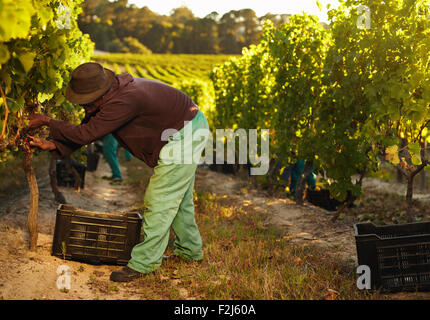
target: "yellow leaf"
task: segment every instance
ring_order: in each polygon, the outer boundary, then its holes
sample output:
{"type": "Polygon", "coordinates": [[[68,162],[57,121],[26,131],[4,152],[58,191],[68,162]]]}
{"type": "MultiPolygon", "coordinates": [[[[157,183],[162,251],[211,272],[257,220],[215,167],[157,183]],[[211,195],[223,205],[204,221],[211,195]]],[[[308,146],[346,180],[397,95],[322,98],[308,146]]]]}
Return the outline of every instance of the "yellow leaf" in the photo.
{"type": "Polygon", "coordinates": [[[398,146],[396,145],[394,145],[387,148],[386,149],[386,160],[394,164],[394,165],[398,165],[400,162],[400,160],[398,154],[398,146]]]}

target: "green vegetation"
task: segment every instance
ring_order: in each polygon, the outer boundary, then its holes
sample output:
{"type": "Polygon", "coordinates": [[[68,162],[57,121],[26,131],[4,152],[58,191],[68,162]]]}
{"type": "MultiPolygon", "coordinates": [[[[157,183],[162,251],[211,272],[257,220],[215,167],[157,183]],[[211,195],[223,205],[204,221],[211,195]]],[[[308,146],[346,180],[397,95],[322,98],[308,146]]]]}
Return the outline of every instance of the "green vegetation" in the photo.
{"type": "Polygon", "coordinates": [[[171,15],[160,15],[152,11],[146,6],[139,8],[133,4],[129,4],[127,0],[112,1],[104,0],[86,0],[83,5],[83,12],[79,17],[79,26],[82,31],[90,35],[92,40],[96,43],[96,49],[111,52],[137,52],[132,49],[143,46],[155,53],[222,54],[240,54],[242,47],[257,43],[261,35],[261,26],[266,19],[270,19],[278,25],[288,20],[288,14],[267,14],[259,18],[252,9],[232,10],[221,16],[217,12],[213,12],[202,18],[195,17],[191,10],[183,6],[172,10],[171,15]],[[134,38],[133,43],[126,41],[130,37],[134,38]]]}
{"type": "MultiPolygon", "coordinates": [[[[317,18],[304,14],[290,17],[289,21],[277,29],[268,21],[263,31],[263,38],[259,44],[244,50],[241,58],[233,58],[215,69],[211,77],[214,83],[216,108],[213,120],[216,126],[248,128],[271,128],[270,141],[271,158],[283,166],[300,159],[306,159],[304,182],[313,165],[328,180],[331,193],[339,200],[345,200],[348,191],[358,198],[361,194],[361,178],[367,173],[377,171],[382,162],[387,161],[399,169],[407,180],[408,221],[414,221],[412,206],[413,178],[429,164],[426,153],[426,144],[429,137],[430,72],[429,68],[430,54],[428,7],[430,1],[418,0],[383,2],[346,0],[338,9],[330,10],[331,29],[327,30],[321,27],[317,18]],[[358,23],[362,17],[358,9],[359,5],[366,5],[372,13],[371,28],[363,27],[358,23]],[[361,177],[356,181],[352,179],[355,174],[361,177]]],[[[297,187],[296,199],[302,201],[301,188],[297,187]]]]}
{"type": "MultiPolygon", "coordinates": [[[[209,80],[209,76],[212,70],[215,65],[223,63],[231,57],[231,55],[199,55],[177,54],[152,54],[148,55],[134,54],[123,54],[114,53],[110,54],[95,55],[92,59],[107,66],[116,65],[129,65],[134,67],[139,76],[149,75],[152,78],[172,84],[180,80],[191,79],[197,78],[201,80],[209,80]]],[[[113,70],[116,72],[119,70],[113,70]]]]}
{"type": "Polygon", "coordinates": [[[81,11],[79,5],[81,1],[69,1],[68,11],[63,7],[61,1],[55,0],[45,0],[41,1],[23,0],[18,3],[4,0],[0,2],[4,16],[0,23],[0,89],[1,96],[0,123],[1,127],[0,142],[0,148],[1,156],[6,156],[5,150],[18,152],[18,146],[25,151],[24,142],[21,136],[21,132],[25,125],[23,117],[36,111],[45,113],[55,117],[64,115],[72,121],[78,119],[79,113],[76,107],[65,101],[63,91],[69,79],[70,72],[78,65],[89,60],[92,50],[92,44],[87,36],[83,35],[77,26],[76,17],[81,11]]]}
{"type": "MultiPolygon", "coordinates": [[[[81,11],[80,0],[69,1],[65,7],[60,0],[43,0],[39,1],[25,0],[19,1],[1,0],[0,43],[0,162],[22,157],[24,170],[30,189],[30,207],[27,222],[29,231],[30,249],[35,251],[37,247],[38,186],[33,166],[33,152],[30,148],[28,140],[28,133],[26,129],[26,116],[36,113],[44,113],[52,117],[73,121],[77,121],[80,115],[80,109],[65,101],[64,91],[72,70],[82,63],[88,61],[92,53],[93,45],[88,36],[83,35],[77,26],[76,18],[81,11]]],[[[39,132],[31,132],[32,135],[47,134],[39,132]]]]}

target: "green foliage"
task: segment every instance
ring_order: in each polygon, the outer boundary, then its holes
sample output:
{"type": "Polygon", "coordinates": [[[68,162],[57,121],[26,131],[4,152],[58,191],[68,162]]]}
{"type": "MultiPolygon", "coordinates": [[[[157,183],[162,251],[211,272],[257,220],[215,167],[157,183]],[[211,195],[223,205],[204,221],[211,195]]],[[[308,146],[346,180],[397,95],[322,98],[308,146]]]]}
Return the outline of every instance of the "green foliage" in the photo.
{"type": "Polygon", "coordinates": [[[153,52],[152,51],[142,44],[135,38],[131,37],[127,37],[123,39],[123,42],[126,47],[127,47],[130,53],[143,54],[150,54],[153,52]]]}
{"type": "Polygon", "coordinates": [[[81,0],[63,2],[59,0],[50,0],[32,1],[22,0],[18,1],[0,0],[1,15],[0,26],[0,85],[6,97],[6,101],[1,100],[0,118],[4,132],[0,140],[0,152],[6,149],[15,150],[21,144],[20,133],[24,126],[24,115],[38,110],[56,117],[62,117],[67,115],[67,120],[75,121],[80,115],[79,110],[65,101],[63,93],[70,76],[70,72],[81,63],[89,60],[93,46],[87,35],[82,34],[77,26],[76,18],[81,11],[80,4],[81,0]]]}
{"type": "Polygon", "coordinates": [[[185,79],[185,80],[174,83],[173,86],[187,94],[199,107],[203,111],[207,117],[211,118],[210,114],[211,115],[213,111],[214,101],[214,92],[213,87],[211,82],[198,79],[190,79],[192,80],[185,79]]]}
{"type": "Polygon", "coordinates": [[[115,39],[107,44],[106,46],[106,50],[110,52],[117,53],[125,52],[129,52],[129,50],[120,39],[115,39]]]}
{"type": "Polygon", "coordinates": [[[400,162],[394,151],[402,138],[408,146],[410,162],[418,166],[421,162],[420,154],[427,135],[429,95],[429,73],[427,64],[430,58],[429,25],[430,21],[420,12],[429,5],[429,1],[391,1],[387,3],[377,3],[373,1],[344,1],[338,10],[331,10],[333,44],[328,50],[324,73],[326,91],[321,109],[321,143],[328,152],[321,153],[320,163],[327,169],[327,175],[334,178],[337,193],[342,193],[351,186],[351,175],[359,171],[376,169],[380,160],[379,155],[384,156],[396,165],[400,162]],[[356,27],[359,16],[357,5],[366,5],[371,9],[371,25],[369,29],[356,27]]]}
{"type": "Polygon", "coordinates": [[[429,1],[419,0],[380,2],[370,1],[344,0],[340,7],[329,11],[330,30],[323,28],[315,17],[304,14],[290,17],[289,21],[278,28],[267,22],[263,31],[263,38],[259,45],[244,50],[241,57],[231,59],[215,69],[211,77],[214,83],[216,108],[214,120],[220,128],[271,128],[271,154],[281,162],[289,163],[301,159],[312,160],[314,164],[330,181],[330,189],[335,197],[344,200],[349,189],[355,196],[360,196],[360,187],[354,183],[352,176],[377,170],[381,161],[387,160],[411,172],[426,164],[425,144],[429,139],[430,78],[429,73],[430,50],[429,31],[429,1]],[[363,27],[359,22],[363,19],[358,9],[361,4],[370,8],[371,15],[370,28],[363,27]],[[400,159],[398,153],[405,151],[404,158],[400,159]],[[398,147],[402,139],[404,146],[398,147]]]}
{"type": "Polygon", "coordinates": [[[216,67],[211,74],[211,78],[214,84],[215,94],[216,112],[213,116],[214,124],[216,128],[257,128],[270,128],[271,124],[273,107],[272,98],[274,79],[273,73],[271,71],[271,58],[267,53],[267,49],[266,42],[264,41],[259,45],[248,48],[244,48],[241,58],[234,57],[222,65],[216,67]]]}
{"type": "Polygon", "coordinates": [[[116,39],[109,43],[106,48],[109,52],[118,53],[127,53],[146,54],[150,54],[153,52],[152,51],[142,44],[136,38],[130,37],[126,37],[121,41],[120,39],[116,39]]]}
{"type": "Polygon", "coordinates": [[[277,157],[287,164],[292,161],[304,158],[314,159],[313,146],[318,135],[315,129],[315,110],[319,104],[321,92],[321,77],[325,52],[328,39],[328,34],[318,22],[316,18],[305,15],[291,17],[289,22],[276,29],[271,21],[267,21],[263,30],[263,39],[258,46],[253,46],[244,49],[241,57],[231,59],[223,65],[216,67],[211,75],[215,90],[216,112],[214,116],[214,121],[217,128],[271,129],[270,146],[272,157],[277,157]]]}
{"type": "Polygon", "coordinates": [[[83,14],[79,16],[79,26],[83,32],[90,34],[91,38],[96,44],[96,49],[111,52],[112,45],[118,38],[122,41],[127,37],[133,37],[155,53],[222,54],[239,54],[244,46],[258,43],[261,35],[261,25],[268,18],[273,18],[277,24],[287,20],[289,15],[285,14],[277,15],[268,14],[259,18],[252,9],[231,10],[223,15],[213,12],[202,18],[195,17],[191,10],[183,6],[172,10],[170,15],[160,15],[152,11],[146,6],[139,8],[124,1],[94,0],[86,0],[83,5],[83,14]]]}
{"type": "Polygon", "coordinates": [[[329,34],[319,23],[316,17],[304,14],[292,16],[289,22],[276,29],[268,23],[265,33],[269,46],[270,54],[273,60],[273,71],[275,79],[273,88],[274,94],[273,103],[275,110],[273,110],[273,128],[275,129],[276,141],[271,149],[282,159],[288,163],[302,159],[313,160],[317,154],[314,146],[318,144],[319,134],[316,128],[318,121],[318,108],[320,104],[322,89],[322,73],[326,51],[329,41],[329,34]]]}

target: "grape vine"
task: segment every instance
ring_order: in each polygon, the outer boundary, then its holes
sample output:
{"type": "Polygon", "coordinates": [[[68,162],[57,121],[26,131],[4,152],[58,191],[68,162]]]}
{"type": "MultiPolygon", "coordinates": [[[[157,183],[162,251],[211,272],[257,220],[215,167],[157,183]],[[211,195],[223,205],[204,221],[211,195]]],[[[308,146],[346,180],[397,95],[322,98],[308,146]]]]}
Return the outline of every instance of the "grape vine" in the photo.
{"type": "Polygon", "coordinates": [[[33,151],[29,148],[25,117],[35,112],[44,113],[53,117],[77,121],[81,110],[64,100],[64,91],[72,70],[83,62],[89,61],[93,50],[93,45],[88,36],[81,33],[77,26],[76,19],[81,10],[79,6],[82,0],[0,0],[0,129],[0,161],[7,161],[8,158],[22,156],[24,161],[24,167],[30,187],[30,210],[28,220],[28,224],[30,235],[30,249],[35,250],[37,243],[37,221],[38,189],[32,166],[33,151]]]}
{"type": "Polygon", "coordinates": [[[407,179],[408,187],[406,198],[408,205],[408,220],[413,221],[411,210],[413,178],[429,164],[426,152],[426,144],[430,138],[429,124],[430,86],[429,70],[430,52],[429,30],[430,24],[429,1],[417,0],[378,2],[367,0],[343,0],[338,8],[329,10],[330,28],[325,30],[315,17],[304,14],[292,16],[288,22],[276,29],[270,21],[266,22],[261,43],[244,50],[242,56],[233,58],[214,69],[211,77],[214,83],[216,104],[214,121],[217,126],[236,128],[271,128],[271,157],[284,166],[301,159],[307,160],[309,169],[312,164],[327,180],[328,188],[336,198],[343,201],[349,192],[354,198],[360,196],[362,178],[366,173],[377,170],[382,162],[389,162],[398,168],[407,179]],[[364,17],[363,12],[372,14],[364,17]]]}

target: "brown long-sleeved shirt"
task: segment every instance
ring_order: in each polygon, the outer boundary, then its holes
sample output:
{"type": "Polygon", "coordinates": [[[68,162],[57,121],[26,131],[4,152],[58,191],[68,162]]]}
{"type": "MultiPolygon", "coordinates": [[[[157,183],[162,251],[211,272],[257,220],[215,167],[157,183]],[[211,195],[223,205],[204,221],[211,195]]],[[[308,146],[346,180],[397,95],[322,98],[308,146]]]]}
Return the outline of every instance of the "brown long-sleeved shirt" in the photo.
{"type": "Polygon", "coordinates": [[[157,164],[160,150],[168,142],[160,140],[164,130],[169,129],[179,130],[183,128],[186,121],[191,121],[199,110],[190,97],[179,90],[158,81],[142,78],[134,78],[129,74],[116,75],[117,81],[102,99],[99,108],[92,114],[87,114],[84,122],[80,125],[74,125],[64,121],[50,120],[50,137],[62,157],[66,157],[79,148],[112,133],[119,143],[136,157],[144,161],[149,166],[154,168],[157,164]]]}

